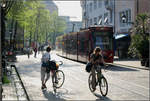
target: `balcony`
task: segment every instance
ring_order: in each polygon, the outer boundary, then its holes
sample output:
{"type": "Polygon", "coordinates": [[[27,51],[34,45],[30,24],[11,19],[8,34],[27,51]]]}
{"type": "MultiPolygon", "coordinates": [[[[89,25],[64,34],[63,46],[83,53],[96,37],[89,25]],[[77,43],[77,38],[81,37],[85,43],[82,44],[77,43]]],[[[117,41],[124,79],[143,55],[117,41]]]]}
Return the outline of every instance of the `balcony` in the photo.
{"type": "Polygon", "coordinates": [[[112,12],[113,8],[113,1],[111,0],[106,0],[104,1],[105,7],[107,10],[111,10],[112,12]]]}

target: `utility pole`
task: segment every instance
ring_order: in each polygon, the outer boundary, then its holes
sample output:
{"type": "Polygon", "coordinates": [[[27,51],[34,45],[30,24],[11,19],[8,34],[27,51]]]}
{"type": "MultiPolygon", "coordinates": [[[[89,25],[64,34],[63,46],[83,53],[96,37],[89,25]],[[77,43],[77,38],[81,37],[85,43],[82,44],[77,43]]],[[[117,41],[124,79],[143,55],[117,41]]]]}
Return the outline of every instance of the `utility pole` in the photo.
{"type": "Polygon", "coordinates": [[[73,22],[72,32],[74,32],[74,28],[75,24],[73,22]]]}
{"type": "Polygon", "coordinates": [[[87,26],[87,18],[86,5],[86,0],[85,1],[85,10],[84,14],[85,20],[85,29],[87,26]]]}
{"type": "Polygon", "coordinates": [[[116,32],[115,28],[116,20],[115,21],[115,16],[116,10],[115,12],[116,7],[115,7],[116,5],[116,1],[114,0],[114,9],[113,7],[114,11],[114,34],[116,34],[115,30],[116,32]]]}
{"type": "Polygon", "coordinates": [[[139,0],[137,0],[137,16],[139,12],[139,0]]]}

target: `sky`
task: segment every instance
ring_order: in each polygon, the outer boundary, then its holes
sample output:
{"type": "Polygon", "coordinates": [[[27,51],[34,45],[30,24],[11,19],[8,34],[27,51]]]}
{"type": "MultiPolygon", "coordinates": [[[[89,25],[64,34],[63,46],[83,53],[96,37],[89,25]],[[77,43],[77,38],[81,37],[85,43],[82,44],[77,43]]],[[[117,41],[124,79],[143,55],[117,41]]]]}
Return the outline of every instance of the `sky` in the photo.
{"type": "Polygon", "coordinates": [[[70,16],[70,20],[75,21],[81,21],[82,19],[82,10],[80,5],[80,1],[76,0],[78,1],[54,1],[54,2],[58,7],[58,12],[60,16],[70,16]]]}

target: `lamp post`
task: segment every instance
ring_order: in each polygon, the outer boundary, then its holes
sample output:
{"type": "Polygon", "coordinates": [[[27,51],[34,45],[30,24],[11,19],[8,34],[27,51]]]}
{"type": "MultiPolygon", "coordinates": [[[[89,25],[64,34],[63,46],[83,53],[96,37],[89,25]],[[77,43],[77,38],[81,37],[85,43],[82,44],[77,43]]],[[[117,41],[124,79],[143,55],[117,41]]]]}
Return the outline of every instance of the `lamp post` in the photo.
{"type": "Polygon", "coordinates": [[[134,24],[134,22],[127,22],[127,18],[125,14],[124,15],[123,14],[121,18],[123,23],[134,24]]]}
{"type": "Polygon", "coordinates": [[[116,10],[115,12],[116,6],[115,8],[116,4],[115,6],[116,2],[115,0],[114,1],[114,9],[113,7],[114,11],[114,34],[116,34],[115,31],[115,23],[116,25],[115,20],[115,14],[116,10]]]}
{"type": "Polygon", "coordinates": [[[74,29],[75,23],[73,23],[72,32],[74,32],[74,29]]]}
{"type": "Polygon", "coordinates": [[[6,11],[4,9],[6,5],[5,4],[3,1],[0,5],[0,10],[1,14],[0,19],[1,17],[1,21],[0,25],[1,23],[0,27],[1,25],[0,29],[1,27],[0,38],[0,100],[2,101],[2,91],[3,93],[2,84],[2,53],[4,49],[4,45],[5,33],[5,26],[4,19],[5,15],[4,11],[6,11]]]}
{"type": "Polygon", "coordinates": [[[0,3],[0,11],[1,15],[0,16],[1,20],[0,23],[1,21],[0,26],[1,31],[0,34],[0,100],[2,101],[2,90],[3,92],[2,87],[2,62],[1,64],[2,60],[2,52],[4,52],[5,47],[4,49],[5,44],[4,46],[5,40],[5,20],[4,22],[5,18],[6,13],[7,14],[11,7],[14,1],[15,0],[8,0],[10,1],[6,0],[1,0],[0,3]]]}

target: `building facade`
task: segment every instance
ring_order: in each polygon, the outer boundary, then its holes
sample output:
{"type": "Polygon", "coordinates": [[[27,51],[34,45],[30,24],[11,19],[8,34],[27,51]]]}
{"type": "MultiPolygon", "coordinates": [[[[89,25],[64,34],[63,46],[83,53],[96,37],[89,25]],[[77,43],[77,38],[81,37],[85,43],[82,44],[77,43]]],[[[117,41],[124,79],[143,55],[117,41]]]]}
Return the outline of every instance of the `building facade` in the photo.
{"type": "Polygon", "coordinates": [[[135,15],[136,15],[140,13],[147,13],[150,17],[150,0],[135,0],[135,7],[134,5],[135,9],[135,15]]]}
{"type": "Polygon", "coordinates": [[[113,4],[112,4],[113,2],[111,1],[109,2],[105,0],[81,0],[80,3],[81,3],[82,11],[82,16],[83,28],[86,28],[92,25],[113,25],[113,4]]]}
{"type": "MultiPolygon", "coordinates": [[[[136,14],[135,18],[136,20],[136,16],[141,13],[145,13],[148,14],[149,18],[150,19],[150,0],[135,0],[135,16],[136,14]]],[[[148,31],[150,34],[150,27],[148,31]]],[[[150,25],[150,20],[149,21],[149,27],[150,25]]]]}
{"type": "MultiPolygon", "coordinates": [[[[134,20],[135,13],[134,15],[135,10],[134,5],[135,5],[135,1],[133,0],[81,0],[82,14],[83,27],[86,28],[93,25],[109,25],[113,26],[114,34],[115,35],[125,34],[127,35],[131,32],[129,32],[132,26],[132,23],[134,20]],[[125,16],[125,21],[123,20],[123,16],[125,16]]],[[[117,56],[122,57],[127,56],[127,54],[129,43],[126,39],[128,38],[125,39],[127,41],[126,43],[121,39],[116,39],[118,40],[116,46],[116,52],[115,52],[117,56]]],[[[130,39],[130,38],[127,39],[131,40],[130,39]]]]}
{"type": "Polygon", "coordinates": [[[62,19],[65,20],[66,24],[66,30],[63,32],[66,33],[66,34],[71,32],[75,32],[79,31],[82,27],[82,22],[80,21],[71,21],[69,16],[58,16],[62,19]]]}
{"type": "Polygon", "coordinates": [[[131,23],[132,21],[133,23],[135,14],[134,15],[135,10],[134,5],[135,5],[135,1],[133,0],[81,0],[82,13],[82,17],[83,27],[86,28],[92,25],[110,25],[114,26],[114,32],[115,34],[126,33],[128,32],[132,25],[131,23]],[[124,14],[127,18],[127,23],[125,23],[122,21],[122,17],[124,14]]]}
{"type": "Polygon", "coordinates": [[[129,32],[132,27],[133,21],[134,23],[135,13],[134,15],[135,10],[134,5],[135,7],[135,1],[133,0],[116,0],[114,1],[115,7],[115,17],[114,21],[115,19],[115,25],[114,23],[115,29],[115,34],[124,34],[129,33],[127,34],[131,33],[129,32]],[[123,21],[123,17],[124,15],[126,19],[124,20],[126,21],[123,21]]]}

